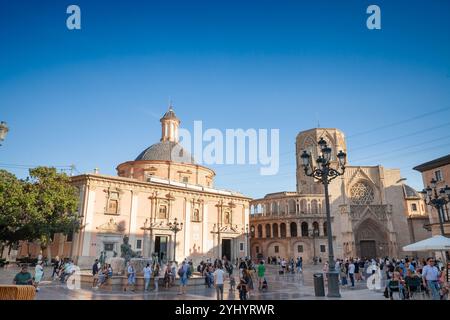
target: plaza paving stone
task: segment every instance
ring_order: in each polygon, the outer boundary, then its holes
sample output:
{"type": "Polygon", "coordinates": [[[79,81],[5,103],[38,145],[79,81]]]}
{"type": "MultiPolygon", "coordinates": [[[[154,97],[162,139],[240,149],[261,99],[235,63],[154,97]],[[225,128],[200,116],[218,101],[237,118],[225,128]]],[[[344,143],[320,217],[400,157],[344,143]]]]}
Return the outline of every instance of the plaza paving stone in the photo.
{"type": "MultiPolygon", "coordinates": [[[[160,288],[158,292],[126,291],[128,292],[118,291],[113,292],[100,289],[94,289],[89,286],[83,286],[78,290],[69,290],[66,285],[62,284],[58,281],[51,281],[50,277],[52,272],[50,267],[45,268],[44,280],[41,282],[40,289],[36,296],[37,300],[216,300],[216,292],[214,288],[207,288],[203,285],[199,286],[188,286],[186,295],[178,295],[178,286],[168,289],[160,288]]],[[[250,293],[250,300],[332,300],[337,298],[315,297],[313,283],[313,274],[316,272],[321,272],[321,266],[305,266],[302,274],[294,274],[278,275],[278,267],[274,266],[267,266],[267,271],[266,278],[268,282],[269,289],[265,292],[258,291],[256,278],[254,280],[255,290],[250,293]]],[[[341,288],[341,300],[386,300],[380,291],[374,291],[367,289],[365,282],[361,282],[356,284],[355,288],[341,288]]],[[[11,284],[15,274],[20,270],[16,267],[11,267],[7,269],[0,269],[0,284],[11,284]]],[[[227,282],[224,287],[224,300],[239,300],[239,294],[237,290],[233,291],[229,291],[229,286],[227,282]]],[[[34,268],[30,268],[32,272],[34,268]]]]}

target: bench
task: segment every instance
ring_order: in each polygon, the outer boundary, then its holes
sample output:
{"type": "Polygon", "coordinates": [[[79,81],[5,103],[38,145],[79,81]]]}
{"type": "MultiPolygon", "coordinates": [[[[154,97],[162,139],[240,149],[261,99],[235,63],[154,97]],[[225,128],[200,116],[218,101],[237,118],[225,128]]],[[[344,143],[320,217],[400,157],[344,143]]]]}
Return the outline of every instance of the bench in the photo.
{"type": "Polygon", "coordinates": [[[36,289],[34,286],[28,285],[0,285],[0,300],[34,300],[36,293],[36,289]]]}

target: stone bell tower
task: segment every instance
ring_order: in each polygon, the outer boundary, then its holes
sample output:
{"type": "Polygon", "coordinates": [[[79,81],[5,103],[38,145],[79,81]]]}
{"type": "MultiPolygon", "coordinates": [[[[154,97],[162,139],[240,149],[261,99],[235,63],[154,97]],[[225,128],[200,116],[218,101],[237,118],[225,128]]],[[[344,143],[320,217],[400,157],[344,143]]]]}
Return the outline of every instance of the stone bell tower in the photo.
{"type": "Polygon", "coordinates": [[[326,141],[328,146],[332,148],[331,162],[333,167],[338,164],[337,154],[341,150],[346,152],[346,145],[344,133],[338,129],[334,128],[315,128],[309,130],[303,131],[298,134],[296,138],[296,164],[297,192],[305,194],[319,194],[323,192],[323,186],[315,181],[312,177],[306,176],[302,164],[301,155],[305,149],[311,156],[313,164],[315,167],[316,165],[315,161],[320,153],[318,142],[322,137],[326,141]]]}

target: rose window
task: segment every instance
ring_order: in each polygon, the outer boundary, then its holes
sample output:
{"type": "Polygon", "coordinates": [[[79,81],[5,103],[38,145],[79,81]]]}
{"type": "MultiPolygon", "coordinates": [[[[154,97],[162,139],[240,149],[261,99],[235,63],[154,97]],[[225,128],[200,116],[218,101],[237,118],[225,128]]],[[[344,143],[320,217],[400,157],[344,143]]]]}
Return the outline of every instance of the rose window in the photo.
{"type": "Polygon", "coordinates": [[[374,198],[374,192],[372,188],[370,186],[363,182],[358,182],[351,187],[350,192],[351,199],[354,204],[361,205],[367,205],[373,202],[374,198]]]}

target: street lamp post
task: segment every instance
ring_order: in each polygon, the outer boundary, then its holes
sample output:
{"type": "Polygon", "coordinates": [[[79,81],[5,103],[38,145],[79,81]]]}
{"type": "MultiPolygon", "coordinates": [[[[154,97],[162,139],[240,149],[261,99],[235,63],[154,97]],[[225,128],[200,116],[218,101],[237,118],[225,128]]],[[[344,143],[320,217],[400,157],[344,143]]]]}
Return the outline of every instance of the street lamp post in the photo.
{"type": "Polygon", "coordinates": [[[0,123],[0,145],[1,147],[1,142],[4,141],[9,130],[8,126],[7,126],[6,122],[2,121],[0,123]]]}
{"type": "Polygon", "coordinates": [[[314,256],[313,257],[313,261],[314,265],[317,265],[316,252],[316,248],[315,239],[319,234],[319,230],[315,229],[310,229],[310,235],[313,239],[313,252],[314,256]]]}
{"type": "Polygon", "coordinates": [[[326,206],[327,224],[328,249],[329,257],[328,286],[328,297],[341,297],[339,290],[339,274],[337,270],[335,270],[335,265],[333,247],[333,241],[331,223],[331,218],[329,198],[328,187],[330,181],[339,176],[343,175],[345,171],[346,155],[342,150],[337,154],[339,168],[337,170],[330,167],[331,161],[332,149],[328,147],[326,142],[322,137],[318,143],[321,154],[316,160],[317,168],[313,167],[311,160],[311,156],[307,151],[303,151],[301,157],[304,169],[306,175],[314,178],[320,181],[324,186],[325,202],[326,206]]]}
{"type": "Polygon", "coordinates": [[[173,261],[176,261],[176,236],[178,232],[182,230],[183,224],[184,223],[178,223],[177,218],[175,218],[173,222],[168,223],[167,225],[172,232],[174,232],[174,248],[173,257],[173,261]]]}
{"type": "Polygon", "coordinates": [[[445,237],[444,222],[449,220],[445,218],[446,205],[450,202],[450,188],[447,184],[445,188],[441,188],[438,193],[437,186],[437,181],[433,178],[430,182],[429,186],[421,192],[425,197],[425,203],[435,208],[437,212],[439,220],[441,234],[445,237]]]}
{"type": "MultiPolygon", "coordinates": [[[[250,243],[250,239],[251,235],[255,232],[255,227],[253,226],[250,227],[250,233],[249,231],[249,227],[247,223],[245,226],[245,231],[244,233],[246,237],[247,245],[247,255],[251,260],[250,243]]],[[[242,229],[244,229],[243,227],[242,229]]]]}

